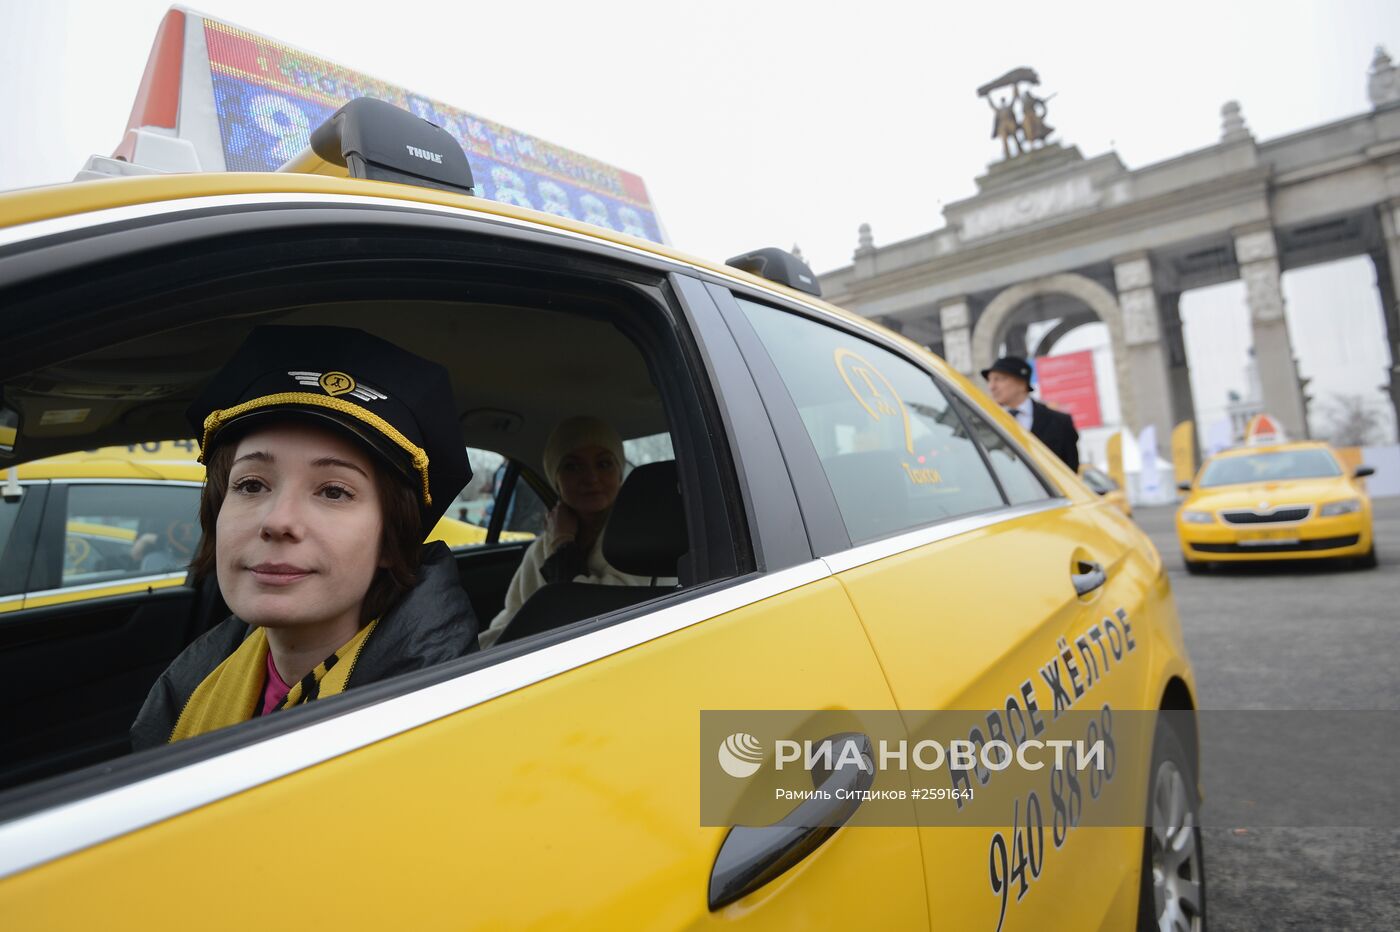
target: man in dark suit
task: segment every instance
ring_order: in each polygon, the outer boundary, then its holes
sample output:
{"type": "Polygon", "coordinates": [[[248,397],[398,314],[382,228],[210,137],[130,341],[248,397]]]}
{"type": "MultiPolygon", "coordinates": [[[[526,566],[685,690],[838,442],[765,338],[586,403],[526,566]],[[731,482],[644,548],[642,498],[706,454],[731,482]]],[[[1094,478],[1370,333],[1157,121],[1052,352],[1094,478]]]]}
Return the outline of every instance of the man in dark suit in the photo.
{"type": "Polygon", "coordinates": [[[1077,471],[1079,463],[1077,445],[1078,433],[1069,414],[1052,409],[1030,397],[1032,368],[1022,357],[1008,356],[997,360],[989,369],[982,370],[981,374],[988,384],[989,393],[1011,416],[1043,442],[1073,470],[1077,471]]]}

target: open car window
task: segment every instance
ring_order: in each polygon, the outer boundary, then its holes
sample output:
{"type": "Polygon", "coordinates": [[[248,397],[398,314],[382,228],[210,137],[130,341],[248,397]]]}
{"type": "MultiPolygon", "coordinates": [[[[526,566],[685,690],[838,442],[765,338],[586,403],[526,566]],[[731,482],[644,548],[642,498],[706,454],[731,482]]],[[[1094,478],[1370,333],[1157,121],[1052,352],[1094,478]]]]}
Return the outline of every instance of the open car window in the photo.
{"type": "MultiPolygon", "coordinates": [[[[184,408],[255,326],[328,325],[361,329],[445,366],[451,375],[454,406],[474,475],[432,535],[448,544],[480,631],[496,616],[523,555],[540,534],[554,494],[538,480],[544,442],[559,421],[583,413],[603,418],[623,437],[629,469],[666,465],[678,478],[662,489],[675,497],[670,533],[680,541],[667,573],[648,566],[625,574],[649,581],[645,589],[605,604],[584,599],[551,613],[524,635],[432,670],[365,688],[380,698],[647,613],[698,588],[753,568],[732,473],[706,386],[697,381],[681,315],[660,271],[620,266],[535,246],[504,249],[498,241],[451,240],[438,231],[342,237],[335,229],[182,242],[101,274],[58,276],[7,309],[14,320],[47,322],[20,329],[31,342],[0,359],[0,388],[21,414],[15,453],[22,464],[96,447],[162,442],[191,435],[184,408]],[[74,409],[74,401],[51,390],[57,382],[85,399],[81,431],[51,412],[74,409]],[[345,264],[346,250],[358,253],[359,263],[345,264]],[[144,309],[136,324],[126,308],[144,309]]],[[[41,610],[8,611],[0,628],[0,676],[16,686],[10,711],[34,728],[0,738],[0,789],[35,785],[69,770],[121,756],[127,730],[156,678],[190,643],[228,617],[213,577],[179,585],[198,538],[199,483],[153,476],[127,487],[92,473],[66,490],[51,574],[64,595],[41,610]],[[41,679],[25,674],[60,656],[72,679],[99,685],[54,698],[41,679]],[[94,584],[168,574],[171,585],[108,591],[94,584]]],[[[341,696],[225,729],[252,737],[284,731],[359,701],[353,688],[341,696]]]]}

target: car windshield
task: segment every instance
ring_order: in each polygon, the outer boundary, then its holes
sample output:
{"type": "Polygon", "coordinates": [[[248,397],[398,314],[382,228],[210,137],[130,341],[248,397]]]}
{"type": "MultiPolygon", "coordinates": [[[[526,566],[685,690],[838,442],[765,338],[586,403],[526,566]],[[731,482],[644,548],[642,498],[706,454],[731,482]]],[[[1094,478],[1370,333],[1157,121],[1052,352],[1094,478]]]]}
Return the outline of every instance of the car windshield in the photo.
{"type": "Polygon", "coordinates": [[[1199,483],[1202,488],[1235,484],[1309,478],[1341,476],[1341,470],[1335,459],[1326,450],[1310,449],[1264,453],[1218,459],[1206,466],[1199,483]]]}

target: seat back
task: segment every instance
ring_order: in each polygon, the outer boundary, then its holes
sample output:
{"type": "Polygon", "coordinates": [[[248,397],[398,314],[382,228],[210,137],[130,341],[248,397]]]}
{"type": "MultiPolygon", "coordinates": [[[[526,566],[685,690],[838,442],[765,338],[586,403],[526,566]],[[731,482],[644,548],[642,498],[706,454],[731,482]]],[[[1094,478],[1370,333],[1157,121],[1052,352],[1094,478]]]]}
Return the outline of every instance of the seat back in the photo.
{"type": "MultiPolygon", "coordinates": [[[[654,581],[676,577],[678,562],[688,549],[688,541],[675,461],[666,461],[635,467],[619,492],[604,533],[602,546],[605,559],[616,569],[630,575],[652,577],[654,581]]],[[[531,596],[511,620],[496,643],[516,640],[645,601],[670,590],[670,585],[621,586],[568,582],[545,585],[531,596]]]]}

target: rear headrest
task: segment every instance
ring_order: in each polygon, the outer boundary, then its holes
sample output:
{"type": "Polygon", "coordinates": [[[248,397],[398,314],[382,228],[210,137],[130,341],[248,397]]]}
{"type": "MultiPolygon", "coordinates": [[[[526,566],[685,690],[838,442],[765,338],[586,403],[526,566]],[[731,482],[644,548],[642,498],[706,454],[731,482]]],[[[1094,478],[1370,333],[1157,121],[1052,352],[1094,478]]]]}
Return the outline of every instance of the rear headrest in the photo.
{"type": "Polygon", "coordinates": [[[604,557],[611,566],[625,573],[639,576],[676,577],[679,558],[688,551],[688,540],[676,464],[674,460],[637,466],[621,487],[604,532],[602,547],[604,557]]]}

